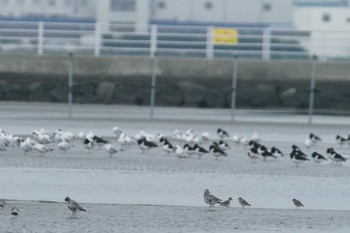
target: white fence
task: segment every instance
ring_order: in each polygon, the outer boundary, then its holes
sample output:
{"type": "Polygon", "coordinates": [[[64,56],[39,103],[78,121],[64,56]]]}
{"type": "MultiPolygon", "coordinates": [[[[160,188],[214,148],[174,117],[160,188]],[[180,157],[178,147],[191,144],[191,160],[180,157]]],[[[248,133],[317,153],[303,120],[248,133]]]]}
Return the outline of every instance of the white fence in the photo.
{"type": "Polygon", "coordinates": [[[224,57],[232,57],[236,55],[247,58],[270,59],[297,59],[310,58],[313,54],[323,59],[336,58],[347,59],[350,55],[350,33],[346,32],[312,31],[301,31],[290,29],[263,27],[259,28],[247,27],[228,28],[218,27],[192,26],[150,25],[124,25],[120,24],[104,25],[89,23],[62,23],[42,22],[0,21],[0,54],[64,54],[71,53],[99,56],[106,55],[112,56],[117,55],[155,56],[180,56],[213,58],[224,57]]]}

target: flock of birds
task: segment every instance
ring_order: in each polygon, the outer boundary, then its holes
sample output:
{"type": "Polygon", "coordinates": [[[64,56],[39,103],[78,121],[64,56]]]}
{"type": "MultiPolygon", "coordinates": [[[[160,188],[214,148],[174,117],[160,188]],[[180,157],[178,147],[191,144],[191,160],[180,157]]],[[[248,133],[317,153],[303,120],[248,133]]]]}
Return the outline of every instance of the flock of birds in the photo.
{"type": "MultiPolygon", "coordinates": [[[[127,135],[123,130],[118,127],[113,127],[112,130],[115,136],[119,146],[113,145],[111,141],[97,135],[91,132],[85,134],[81,131],[76,137],[72,132],[59,130],[52,133],[48,133],[43,129],[37,130],[33,130],[31,136],[25,137],[15,136],[0,129],[0,152],[4,152],[11,146],[21,148],[25,154],[35,151],[43,155],[54,150],[53,144],[64,153],[74,147],[73,143],[78,137],[86,149],[90,151],[97,147],[99,148],[103,147],[111,158],[116,153],[126,150],[133,145],[138,145],[142,153],[146,153],[153,148],[161,148],[166,154],[175,154],[179,159],[190,158],[195,155],[200,159],[206,155],[212,155],[217,160],[221,157],[227,157],[230,146],[228,140],[238,145],[243,145],[247,150],[247,155],[254,164],[258,158],[265,160],[271,158],[275,160],[284,156],[284,154],[281,150],[274,146],[270,148],[262,144],[258,133],[253,133],[251,138],[236,136],[231,137],[229,133],[221,128],[218,128],[216,132],[218,140],[210,140],[209,133],[205,132],[199,135],[195,134],[193,128],[183,132],[175,130],[171,138],[161,134],[154,135],[142,131],[134,136],[127,135]],[[181,145],[174,145],[173,142],[179,143],[181,145]]],[[[348,158],[335,151],[333,147],[329,147],[326,151],[326,156],[315,151],[309,156],[302,151],[297,145],[291,145],[290,159],[297,164],[297,168],[303,162],[312,160],[318,164],[324,161],[330,160],[334,164],[345,162],[348,158]]],[[[204,202],[209,204],[209,209],[216,204],[227,208],[232,200],[231,197],[224,201],[211,194],[207,188],[204,192],[204,202]]],[[[76,217],[76,211],[87,211],[76,202],[69,197],[65,197],[65,201],[72,212],[71,218],[76,217]]],[[[308,148],[310,148],[323,141],[320,137],[311,132],[303,144],[308,148]]],[[[350,142],[350,134],[347,138],[336,135],[336,141],[340,146],[350,142]]],[[[242,208],[251,205],[244,199],[239,196],[238,201],[242,208]]],[[[11,214],[15,216],[19,215],[19,210],[15,207],[11,207],[11,214]]],[[[294,198],[292,201],[296,207],[300,207],[304,205],[298,200],[294,198]]],[[[7,205],[4,199],[0,199],[0,208],[4,208],[7,205]]]]}
{"type": "MultiPolygon", "coordinates": [[[[209,205],[209,209],[216,204],[218,204],[221,206],[225,207],[229,207],[231,201],[233,200],[232,197],[230,197],[226,200],[224,201],[210,193],[208,189],[205,189],[204,192],[203,199],[204,197],[204,202],[209,205]]],[[[237,199],[241,207],[243,208],[247,206],[251,206],[246,200],[241,197],[240,197],[237,199]]],[[[292,201],[296,208],[299,208],[305,206],[297,199],[293,198],[292,201]]]]}
{"type": "MultiPolygon", "coordinates": [[[[200,159],[206,155],[211,155],[217,160],[221,157],[228,157],[228,149],[231,149],[229,142],[238,145],[243,145],[247,152],[247,155],[254,164],[259,158],[265,161],[270,158],[275,160],[284,156],[284,153],[278,148],[274,146],[270,147],[262,144],[259,136],[256,132],[249,138],[238,136],[232,136],[222,128],[218,128],[216,132],[217,136],[217,140],[212,140],[207,132],[197,135],[192,128],[182,133],[179,129],[174,131],[172,136],[167,136],[160,134],[155,135],[141,131],[134,136],[130,136],[116,125],[112,130],[116,137],[109,140],[99,136],[91,132],[85,134],[81,132],[76,135],[68,131],[64,131],[59,129],[51,133],[47,132],[43,129],[32,131],[31,136],[24,137],[16,136],[6,132],[0,128],[0,153],[6,151],[8,147],[18,147],[26,154],[35,152],[43,155],[57,149],[65,153],[69,150],[74,147],[74,143],[78,138],[89,152],[96,148],[103,148],[110,157],[119,152],[124,151],[137,144],[143,154],[154,148],[160,148],[167,154],[171,154],[175,155],[180,159],[196,156],[200,159]],[[111,140],[117,141],[113,144],[111,140]]],[[[326,151],[326,155],[320,153],[316,151],[312,152],[310,156],[305,153],[296,145],[292,145],[290,155],[291,160],[296,163],[297,167],[303,162],[312,160],[318,164],[324,161],[330,161],[335,164],[339,164],[346,161],[347,157],[335,151],[334,147],[329,147],[326,151]]],[[[304,143],[305,147],[310,148],[323,141],[320,137],[310,132],[304,143]]],[[[348,144],[350,141],[350,135],[346,138],[336,135],[336,142],[340,145],[348,144]]]]}

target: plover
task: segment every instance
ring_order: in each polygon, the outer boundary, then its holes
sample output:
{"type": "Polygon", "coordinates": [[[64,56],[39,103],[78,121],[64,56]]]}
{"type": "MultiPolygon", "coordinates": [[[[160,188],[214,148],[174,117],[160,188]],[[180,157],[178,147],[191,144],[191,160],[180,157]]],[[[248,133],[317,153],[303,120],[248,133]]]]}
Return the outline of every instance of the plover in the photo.
{"type": "Polygon", "coordinates": [[[81,207],[78,203],[71,199],[69,198],[71,197],[66,197],[65,200],[66,203],[67,201],[68,207],[72,212],[71,218],[76,216],[76,212],[79,211],[86,211],[85,209],[81,207]]]}
{"type": "Polygon", "coordinates": [[[19,211],[16,207],[12,207],[11,209],[11,213],[14,217],[15,216],[19,215],[19,211]]]}
{"type": "Polygon", "coordinates": [[[243,208],[246,206],[251,206],[246,200],[240,197],[238,199],[239,203],[242,207],[243,208]]]}
{"type": "Polygon", "coordinates": [[[230,137],[230,135],[224,130],[220,128],[217,129],[217,134],[219,137],[221,139],[230,137]]]}
{"type": "Polygon", "coordinates": [[[297,208],[304,207],[304,205],[298,200],[294,198],[292,201],[293,201],[293,203],[297,208]]]}
{"type": "Polygon", "coordinates": [[[220,206],[227,207],[229,207],[230,203],[232,199],[230,196],[229,198],[221,203],[220,202],[220,206]]]}
{"type": "Polygon", "coordinates": [[[204,194],[204,202],[210,206],[210,208],[216,204],[218,204],[222,203],[222,200],[218,198],[211,194],[210,193],[208,189],[205,189],[204,194]]]}

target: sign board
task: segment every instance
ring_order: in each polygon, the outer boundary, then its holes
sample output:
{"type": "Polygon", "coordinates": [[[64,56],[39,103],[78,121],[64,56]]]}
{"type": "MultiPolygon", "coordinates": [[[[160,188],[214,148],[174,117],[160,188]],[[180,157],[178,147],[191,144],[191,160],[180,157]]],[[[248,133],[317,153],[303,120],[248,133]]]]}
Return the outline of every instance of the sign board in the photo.
{"type": "Polygon", "coordinates": [[[214,28],[213,31],[213,43],[216,44],[227,44],[234,45],[238,43],[238,31],[237,29],[229,28],[214,28]]]}

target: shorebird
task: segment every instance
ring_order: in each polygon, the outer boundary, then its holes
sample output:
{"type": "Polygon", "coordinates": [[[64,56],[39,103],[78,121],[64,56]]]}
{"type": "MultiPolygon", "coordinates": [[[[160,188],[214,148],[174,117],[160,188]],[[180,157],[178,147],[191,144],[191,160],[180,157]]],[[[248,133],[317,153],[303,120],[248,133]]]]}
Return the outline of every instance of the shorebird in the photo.
{"type": "Polygon", "coordinates": [[[294,204],[296,207],[297,208],[304,207],[304,205],[298,200],[294,198],[293,200],[292,200],[294,204]]]}
{"type": "Polygon", "coordinates": [[[339,153],[335,152],[333,148],[328,148],[327,151],[326,151],[330,159],[335,162],[336,165],[339,162],[345,162],[347,159],[341,155],[339,153]]]}
{"type": "Polygon", "coordinates": [[[309,139],[311,140],[312,144],[316,144],[317,142],[321,142],[322,141],[321,138],[316,135],[312,133],[309,134],[309,139]]]}
{"type": "Polygon", "coordinates": [[[196,143],[193,147],[194,150],[197,155],[198,155],[198,156],[200,160],[202,156],[210,152],[208,151],[202,147],[197,144],[196,143]]]}
{"type": "Polygon", "coordinates": [[[224,130],[220,128],[217,129],[217,134],[219,137],[221,139],[230,137],[230,135],[224,130]]]}
{"type": "Polygon", "coordinates": [[[345,143],[349,141],[350,140],[339,135],[336,135],[336,142],[341,146],[345,143]]]}
{"type": "Polygon", "coordinates": [[[108,143],[104,145],[105,148],[108,153],[109,153],[110,157],[111,159],[113,155],[114,154],[119,152],[119,151],[115,146],[109,143],[108,143]]]}
{"type": "Polygon", "coordinates": [[[137,142],[139,146],[142,151],[143,154],[145,150],[148,150],[155,147],[158,147],[158,145],[151,141],[148,141],[145,137],[141,137],[141,138],[137,140],[137,142]]]}
{"type": "Polygon", "coordinates": [[[6,200],[0,199],[0,207],[2,208],[6,206],[7,205],[5,201],[6,200]]]}
{"type": "Polygon", "coordinates": [[[290,154],[290,158],[291,158],[293,162],[297,164],[297,168],[299,165],[299,164],[305,161],[309,161],[309,160],[305,154],[300,150],[296,147],[293,147],[293,149],[291,153],[290,154]]]}
{"type": "Polygon", "coordinates": [[[230,147],[228,143],[222,140],[221,139],[218,143],[218,145],[220,148],[221,149],[224,151],[228,150],[229,148],[230,150],[230,147]]]}
{"type": "Polygon", "coordinates": [[[14,217],[15,216],[19,215],[19,211],[16,207],[12,207],[11,209],[11,213],[14,217]]]}
{"type": "Polygon", "coordinates": [[[314,162],[316,162],[318,164],[323,161],[327,161],[327,159],[322,155],[317,152],[313,152],[311,156],[314,162]]]}
{"type": "Polygon", "coordinates": [[[246,200],[240,197],[238,199],[239,203],[242,207],[243,208],[246,206],[251,206],[246,200]]]}
{"type": "Polygon", "coordinates": [[[71,197],[66,197],[65,200],[66,203],[67,201],[68,207],[72,212],[71,218],[76,216],[76,212],[79,211],[86,211],[85,209],[81,207],[78,203],[71,199],[69,198],[71,197]]]}
{"type": "Polygon", "coordinates": [[[215,141],[209,148],[209,153],[210,153],[215,156],[215,159],[218,160],[218,157],[223,156],[227,157],[227,153],[222,150],[215,141]]]}
{"type": "Polygon", "coordinates": [[[258,153],[257,148],[254,147],[250,149],[247,154],[248,154],[248,157],[252,159],[251,160],[254,164],[255,160],[257,160],[259,158],[259,154],[258,153]]]}
{"type": "Polygon", "coordinates": [[[222,200],[218,198],[211,194],[210,193],[208,189],[205,189],[204,194],[204,201],[205,203],[210,205],[210,208],[216,204],[218,204],[222,203],[222,200]]]}
{"type": "Polygon", "coordinates": [[[229,207],[230,203],[232,199],[230,196],[229,198],[221,203],[220,202],[220,206],[227,207],[229,207]]]}
{"type": "Polygon", "coordinates": [[[271,147],[271,151],[270,149],[272,155],[275,159],[278,158],[280,158],[284,156],[284,153],[283,155],[282,151],[275,147],[271,147]]]}

